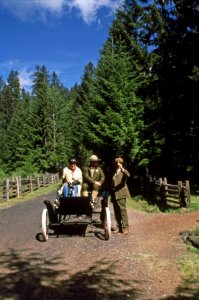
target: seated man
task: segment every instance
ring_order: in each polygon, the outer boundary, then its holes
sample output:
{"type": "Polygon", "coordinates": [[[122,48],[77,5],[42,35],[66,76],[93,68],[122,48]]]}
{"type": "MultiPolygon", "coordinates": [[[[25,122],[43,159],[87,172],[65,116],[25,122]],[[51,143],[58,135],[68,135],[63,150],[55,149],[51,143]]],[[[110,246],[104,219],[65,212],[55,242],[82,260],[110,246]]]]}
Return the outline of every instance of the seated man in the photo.
{"type": "Polygon", "coordinates": [[[63,186],[63,195],[64,197],[73,196],[80,196],[81,194],[81,189],[83,180],[82,176],[82,172],[80,168],[76,166],[76,159],[73,158],[69,160],[70,168],[66,167],[63,169],[63,179],[62,181],[64,185],[63,186]]]}
{"type": "Polygon", "coordinates": [[[99,167],[99,161],[100,161],[96,155],[92,155],[90,158],[90,163],[88,167],[84,167],[83,170],[83,179],[82,192],[82,196],[88,196],[88,191],[91,191],[91,196],[93,201],[95,202],[96,197],[98,196],[99,190],[103,183],[105,179],[105,176],[103,171],[101,167],[99,167]]]}

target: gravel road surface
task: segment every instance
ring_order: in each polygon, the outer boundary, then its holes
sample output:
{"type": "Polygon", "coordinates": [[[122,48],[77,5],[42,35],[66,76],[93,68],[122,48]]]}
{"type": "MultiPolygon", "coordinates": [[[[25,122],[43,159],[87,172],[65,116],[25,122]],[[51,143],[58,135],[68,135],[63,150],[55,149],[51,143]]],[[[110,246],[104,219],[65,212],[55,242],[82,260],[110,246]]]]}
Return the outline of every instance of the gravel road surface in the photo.
{"type": "MultiPolygon", "coordinates": [[[[187,254],[187,246],[183,243],[179,233],[184,230],[193,230],[199,223],[199,212],[168,215],[164,214],[144,213],[128,209],[130,232],[127,237],[122,234],[112,235],[109,241],[103,240],[103,229],[89,226],[84,238],[81,234],[81,230],[65,231],[58,237],[52,234],[47,242],[43,242],[41,231],[41,217],[44,206],[44,197],[40,197],[0,211],[0,229],[1,235],[0,254],[0,300],[73,299],[101,300],[105,299],[141,299],[145,300],[166,299],[199,299],[199,288],[185,286],[180,274],[176,257],[187,254]]],[[[52,193],[46,198],[53,201],[56,193],[52,193]]]]}

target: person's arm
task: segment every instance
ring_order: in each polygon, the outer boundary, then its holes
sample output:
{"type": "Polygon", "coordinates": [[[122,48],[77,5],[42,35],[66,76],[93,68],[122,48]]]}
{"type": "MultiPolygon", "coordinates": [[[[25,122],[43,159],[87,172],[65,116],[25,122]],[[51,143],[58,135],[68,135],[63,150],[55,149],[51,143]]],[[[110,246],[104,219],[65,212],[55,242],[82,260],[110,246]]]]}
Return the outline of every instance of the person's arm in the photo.
{"type": "Polygon", "coordinates": [[[123,168],[122,170],[121,170],[126,177],[130,177],[130,173],[128,172],[129,171],[123,168]]]}
{"type": "Polygon", "coordinates": [[[98,168],[99,172],[99,181],[95,181],[95,184],[101,186],[105,180],[105,176],[103,170],[100,168],[98,168]]]}
{"type": "Polygon", "coordinates": [[[105,179],[105,175],[102,169],[100,167],[100,172],[101,170],[100,175],[100,181],[101,185],[104,183],[105,179]]]}
{"type": "Polygon", "coordinates": [[[71,172],[69,168],[65,167],[64,169],[63,176],[63,183],[67,183],[66,182],[69,184],[72,184],[72,180],[73,182],[72,177],[72,176],[71,172]]]}
{"type": "Polygon", "coordinates": [[[128,170],[125,169],[121,163],[118,163],[118,166],[123,173],[126,177],[130,177],[130,172],[129,174],[128,170]]]}
{"type": "Polygon", "coordinates": [[[66,168],[64,168],[63,171],[62,179],[62,183],[63,185],[66,181],[66,173],[65,175],[66,171],[66,168]]]}
{"type": "Polygon", "coordinates": [[[83,171],[83,180],[84,182],[94,184],[95,182],[95,181],[89,174],[89,169],[86,167],[84,167],[82,173],[83,171]]]}
{"type": "Polygon", "coordinates": [[[82,184],[83,182],[82,172],[80,168],[77,168],[75,174],[76,175],[72,178],[74,179],[73,182],[73,184],[79,185],[77,184],[82,184]]]}

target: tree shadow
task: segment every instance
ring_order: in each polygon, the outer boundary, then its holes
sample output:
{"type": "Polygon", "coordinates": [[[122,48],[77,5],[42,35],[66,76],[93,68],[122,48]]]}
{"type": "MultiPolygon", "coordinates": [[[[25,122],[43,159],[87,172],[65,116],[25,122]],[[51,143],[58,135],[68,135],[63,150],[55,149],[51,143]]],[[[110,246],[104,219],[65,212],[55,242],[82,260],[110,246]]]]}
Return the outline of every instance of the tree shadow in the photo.
{"type": "MultiPolygon", "coordinates": [[[[72,275],[66,270],[66,266],[64,263],[62,270],[57,270],[57,265],[62,263],[62,259],[59,257],[54,257],[53,262],[46,260],[44,260],[39,253],[23,254],[11,249],[6,252],[0,253],[0,266],[1,270],[0,281],[0,299],[34,300],[43,299],[41,300],[50,299],[124,299],[128,298],[133,299],[137,299],[141,297],[142,293],[138,288],[132,287],[132,283],[117,277],[116,270],[116,266],[117,262],[98,261],[92,266],[82,271],[80,271],[72,275]]],[[[143,283],[134,281],[133,285],[137,286],[143,283]]]]}
{"type": "Polygon", "coordinates": [[[195,299],[199,299],[199,287],[192,287],[191,285],[187,286],[189,285],[185,286],[180,286],[176,289],[175,294],[175,295],[162,298],[165,300],[182,300],[195,299]]]}

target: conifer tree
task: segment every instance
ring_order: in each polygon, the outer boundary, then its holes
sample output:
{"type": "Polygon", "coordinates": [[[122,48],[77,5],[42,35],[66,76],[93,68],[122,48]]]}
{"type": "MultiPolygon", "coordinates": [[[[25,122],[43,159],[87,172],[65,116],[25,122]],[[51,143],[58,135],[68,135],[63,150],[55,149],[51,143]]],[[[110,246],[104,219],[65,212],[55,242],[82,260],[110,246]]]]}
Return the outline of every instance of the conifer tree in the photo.
{"type": "Polygon", "coordinates": [[[130,56],[123,45],[119,42],[113,43],[111,39],[109,39],[102,50],[95,74],[96,79],[94,82],[93,93],[93,97],[90,108],[90,127],[87,132],[88,139],[93,148],[103,156],[104,160],[109,161],[116,155],[124,155],[128,161],[132,163],[136,159],[138,154],[144,157],[144,154],[142,150],[142,141],[140,135],[144,127],[143,120],[143,104],[140,98],[136,96],[136,91],[138,87],[134,70],[132,69],[130,56]]]}
{"type": "Polygon", "coordinates": [[[87,158],[90,154],[88,141],[86,133],[87,128],[90,126],[90,106],[93,98],[92,89],[93,84],[94,80],[94,71],[95,69],[92,63],[88,63],[85,68],[80,85],[75,85],[70,94],[70,101],[71,105],[69,109],[69,115],[71,116],[70,120],[70,124],[74,156],[78,157],[78,160],[81,165],[85,164],[87,158]]]}

